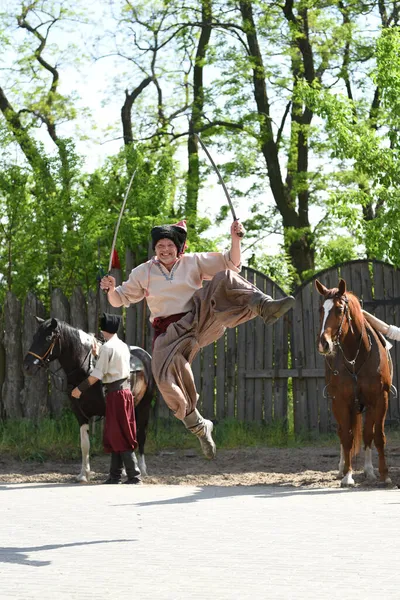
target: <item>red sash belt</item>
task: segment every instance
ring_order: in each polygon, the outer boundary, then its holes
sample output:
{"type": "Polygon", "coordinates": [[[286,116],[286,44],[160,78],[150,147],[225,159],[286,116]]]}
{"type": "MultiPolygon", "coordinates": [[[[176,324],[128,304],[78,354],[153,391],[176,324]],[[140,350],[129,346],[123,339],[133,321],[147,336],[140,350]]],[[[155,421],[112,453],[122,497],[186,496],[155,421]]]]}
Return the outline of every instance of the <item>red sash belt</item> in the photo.
{"type": "Polygon", "coordinates": [[[154,348],[154,343],[158,336],[166,332],[167,329],[170,324],[178,321],[188,313],[184,312],[185,313],[174,314],[163,318],[159,317],[154,318],[152,325],[154,329],[153,346],[154,348]]]}

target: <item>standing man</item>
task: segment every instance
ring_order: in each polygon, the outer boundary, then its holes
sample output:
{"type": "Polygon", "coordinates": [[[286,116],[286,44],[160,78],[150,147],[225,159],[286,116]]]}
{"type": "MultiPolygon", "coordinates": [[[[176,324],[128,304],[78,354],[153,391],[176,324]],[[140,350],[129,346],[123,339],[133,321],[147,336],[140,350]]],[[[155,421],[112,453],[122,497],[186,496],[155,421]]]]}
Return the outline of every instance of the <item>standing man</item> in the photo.
{"type": "Polygon", "coordinates": [[[103,439],[104,451],[111,454],[110,477],[103,483],[110,484],[120,484],[122,480],[122,468],[125,467],[127,477],[126,484],[141,484],[141,475],[134,451],[137,446],[134,401],[130,388],[130,354],[128,346],[118,337],[117,333],[121,320],[120,316],[103,313],[100,323],[100,329],[106,342],[101,346],[96,364],[88,378],[72,391],[72,396],[79,398],[81,394],[100,379],[106,387],[106,413],[103,439]]]}
{"type": "Polygon", "coordinates": [[[185,220],[173,225],[156,226],[151,230],[152,246],[156,256],[132,270],[127,281],[116,287],[115,277],[107,275],[101,279],[100,288],[108,290],[108,300],[112,306],[127,306],[146,298],[151,313],[150,320],[155,330],[155,339],[152,361],[152,369],[156,382],[165,402],[177,418],[183,421],[185,427],[198,437],[205,456],[210,459],[215,458],[216,448],[212,435],[213,423],[203,418],[196,407],[198,399],[191,364],[199,350],[221,337],[227,327],[232,328],[259,315],[266,324],[272,324],[294,306],[294,298],[290,296],[275,301],[238,274],[241,268],[241,237],[245,231],[240,221],[234,221],[231,226],[231,249],[226,252],[184,254],[187,234],[185,220]],[[203,280],[212,280],[203,288],[203,280]]]}

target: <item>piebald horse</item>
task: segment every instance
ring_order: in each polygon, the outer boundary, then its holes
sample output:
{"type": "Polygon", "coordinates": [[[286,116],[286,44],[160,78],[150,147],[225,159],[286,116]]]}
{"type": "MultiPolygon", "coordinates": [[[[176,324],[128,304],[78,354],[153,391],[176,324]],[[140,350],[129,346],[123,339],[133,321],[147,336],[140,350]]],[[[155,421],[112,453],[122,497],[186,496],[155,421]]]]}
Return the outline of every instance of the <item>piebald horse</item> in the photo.
{"type": "MultiPolygon", "coordinates": [[[[93,364],[93,350],[99,343],[95,336],[75,328],[64,322],[55,318],[46,320],[36,317],[40,325],[34,336],[31,346],[26,355],[23,363],[25,374],[34,375],[42,368],[48,368],[50,363],[57,359],[66,375],[68,393],[86,378],[90,372],[93,364]]],[[[155,391],[155,384],[151,369],[151,357],[144,349],[134,346],[130,346],[131,362],[131,389],[134,396],[138,447],[139,454],[138,459],[139,467],[143,475],[147,475],[147,471],[144,453],[144,449],[152,399],[155,391]]],[[[97,416],[101,417],[105,416],[105,400],[101,382],[99,381],[81,395],[79,399],[70,396],[71,408],[79,422],[82,459],[81,471],[76,479],[80,482],[85,483],[89,481],[91,475],[89,457],[90,448],[89,429],[89,422],[91,418],[97,416]]]]}
{"type": "Polygon", "coordinates": [[[384,427],[392,378],[391,359],[384,340],[369,324],[364,317],[359,301],[356,296],[346,290],[346,282],[341,278],[338,288],[329,289],[317,280],[315,281],[316,289],[324,297],[320,309],[320,330],[317,341],[318,351],[325,357],[326,389],[332,401],[332,410],[337,423],[341,447],[339,467],[339,475],[342,487],[355,486],[352,471],[352,458],[359,452],[362,436],[365,450],[364,474],[370,483],[376,479],[372,463],[372,440],[378,452],[380,481],[386,484],[391,484],[385,457],[385,446],[386,442],[384,427]],[[364,426],[362,433],[362,411],[366,411],[364,426]]]}

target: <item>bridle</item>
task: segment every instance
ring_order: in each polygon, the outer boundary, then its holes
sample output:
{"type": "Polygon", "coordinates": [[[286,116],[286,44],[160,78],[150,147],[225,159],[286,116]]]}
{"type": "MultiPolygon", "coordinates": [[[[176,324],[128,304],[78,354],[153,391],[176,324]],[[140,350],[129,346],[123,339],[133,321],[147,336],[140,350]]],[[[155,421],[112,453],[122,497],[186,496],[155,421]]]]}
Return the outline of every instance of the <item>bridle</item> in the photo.
{"type": "MultiPolygon", "coordinates": [[[[40,368],[49,369],[53,351],[56,344],[60,339],[61,335],[60,331],[56,331],[53,335],[50,345],[46,352],[41,356],[29,350],[27,353],[40,360],[39,366],[40,368]]],[[[60,379],[62,384],[64,383],[63,377],[57,374],[60,370],[64,370],[68,383],[68,378],[77,371],[82,368],[91,352],[91,346],[84,357],[79,367],[68,373],[61,366],[54,371],[49,371],[51,377],[57,390],[63,392],[70,392],[75,385],[67,384],[67,389],[63,389],[63,384],[59,388],[56,383],[56,379],[60,379]]],[[[82,408],[81,404],[78,400],[71,396],[71,400],[75,401],[78,408],[84,417],[89,423],[89,418],[82,408]]],[[[60,351],[61,353],[61,346],[60,351]]]]}
{"type": "Polygon", "coordinates": [[[52,357],[52,353],[57,342],[60,338],[60,332],[55,332],[49,347],[43,355],[41,356],[29,350],[28,349],[27,354],[29,354],[40,360],[39,366],[43,368],[47,368],[48,367],[52,357]]]}
{"type": "Polygon", "coordinates": [[[342,333],[342,330],[345,319],[347,318],[351,332],[354,336],[354,331],[352,325],[352,319],[348,303],[348,299],[346,295],[341,296],[337,294],[335,297],[343,300],[344,306],[341,320],[337,331],[335,335],[332,339],[333,344],[340,347],[340,337],[342,333]]]}
{"type": "MultiPolygon", "coordinates": [[[[344,367],[353,380],[354,400],[357,405],[360,413],[362,409],[362,405],[357,396],[357,385],[358,375],[370,356],[372,348],[372,341],[368,332],[367,335],[369,343],[369,347],[365,359],[356,372],[356,362],[360,353],[365,330],[365,324],[363,321],[358,347],[354,358],[350,360],[346,356],[340,340],[342,332],[344,321],[347,318],[352,336],[354,332],[352,324],[352,319],[349,306],[349,301],[346,295],[342,295],[337,294],[335,297],[344,301],[344,307],[342,317],[337,331],[332,341],[333,345],[339,348],[344,361],[344,367]]],[[[325,355],[325,362],[335,377],[340,374],[338,368],[333,368],[328,359],[328,355],[325,355]]],[[[329,382],[324,389],[324,398],[325,396],[325,391],[329,386],[329,382]]]]}

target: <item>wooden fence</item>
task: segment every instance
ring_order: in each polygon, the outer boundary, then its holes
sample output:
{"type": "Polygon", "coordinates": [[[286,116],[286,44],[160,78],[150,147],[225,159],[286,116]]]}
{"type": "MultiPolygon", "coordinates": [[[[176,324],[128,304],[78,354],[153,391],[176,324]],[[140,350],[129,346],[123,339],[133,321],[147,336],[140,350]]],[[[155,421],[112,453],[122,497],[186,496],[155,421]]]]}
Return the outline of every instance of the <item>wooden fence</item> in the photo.
{"type": "MultiPolygon", "coordinates": [[[[307,431],[317,435],[331,430],[334,426],[329,401],[325,396],[324,361],[315,348],[319,322],[318,310],[320,299],[314,287],[314,280],[318,278],[329,287],[337,286],[339,277],[343,277],[351,290],[359,296],[367,309],[391,323],[400,325],[400,272],[389,265],[374,261],[353,261],[322,272],[303,284],[296,292],[296,307],[272,326],[266,326],[257,318],[237,328],[227,330],[221,339],[200,351],[193,364],[193,369],[199,394],[199,408],[205,416],[214,419],[234,418],[241,421],[270,423],[277,421],[293,419],[296,432],[307,431]]],[[[4,327],[0,335],[0,413],[2,418],[21,418],[38,419],[45,415],[57,416],[68,403],[68,398],[62,390],[64,385],[57,361],[50,367],[54,375],[49,379],[45,372],[35,377],[24,376],[22,369],[23,357],[29,347],[37,325],[34,316],[54,316],[86,331],[96,332],[99,315],[103,310],[120,314],[123,310],[110,307],[103,292],[89,293],[87,299],[78,287],[68,300],[61,290],[54,290],[51,299],[50,315],[46,315],[43,306],[33,294],[29,294],[22,304],[9,292],[2,311],[4,327]]],[[[147,308],[143,302],[124,309],[124,328],[120,335],[129,345],[139,345],[151,352],[152,330],[149,324],[147,308]]],[[[272,297],[281,297],[285,293],[265,275],[245,267],[241,274],[272,297]]],[[[388,420],[396,424],[400,419],[399,400],[391,395],[388,420]]],[[[394,383],[399,388],[400,347],[393,346],[392,354],[395,372],[394,383]]],[[[156,415],[161,418],[171,417],[163,400],[158,398],[156,415]]],[[[118,283],[122,279],[120,271],[113,271],[118,283]]]]}

